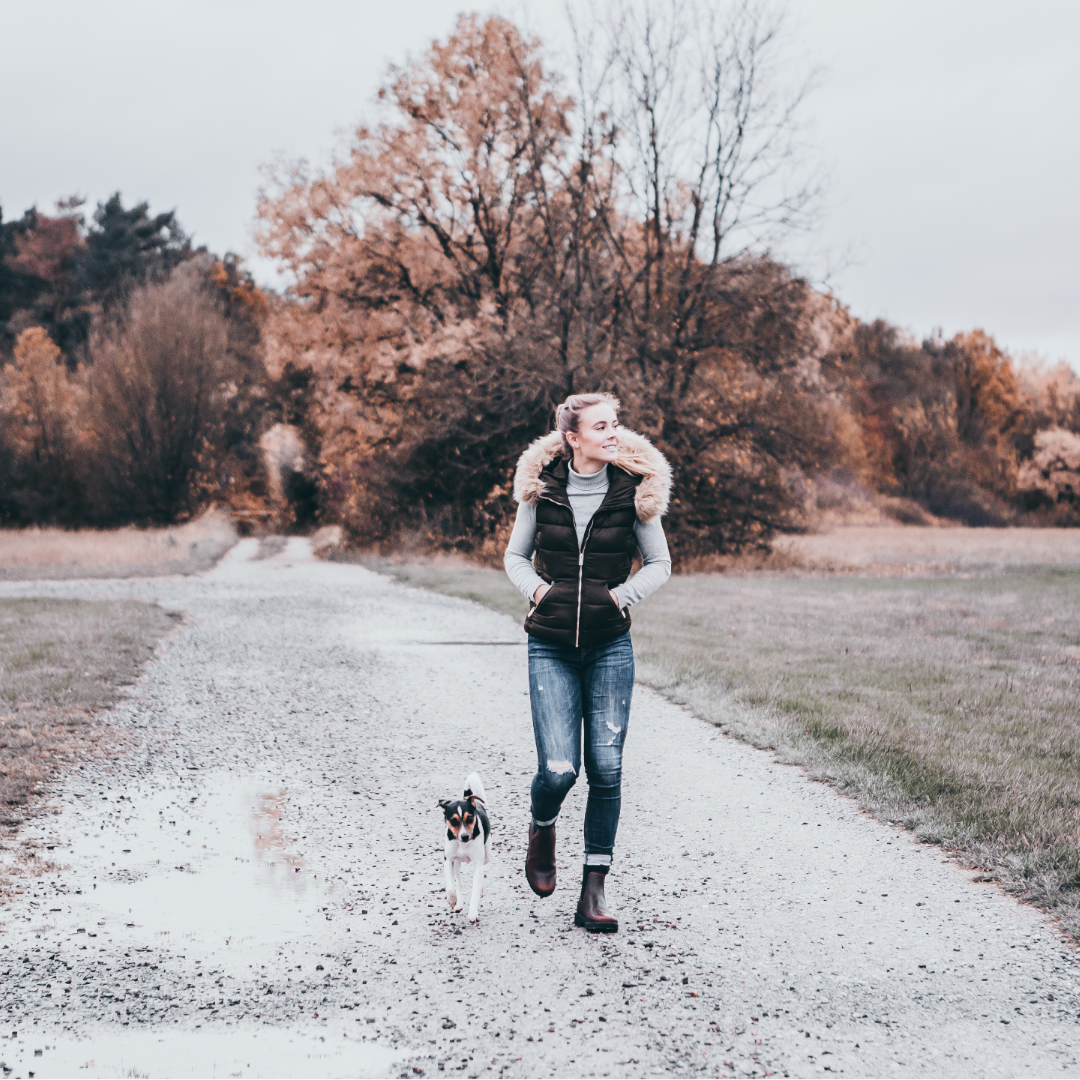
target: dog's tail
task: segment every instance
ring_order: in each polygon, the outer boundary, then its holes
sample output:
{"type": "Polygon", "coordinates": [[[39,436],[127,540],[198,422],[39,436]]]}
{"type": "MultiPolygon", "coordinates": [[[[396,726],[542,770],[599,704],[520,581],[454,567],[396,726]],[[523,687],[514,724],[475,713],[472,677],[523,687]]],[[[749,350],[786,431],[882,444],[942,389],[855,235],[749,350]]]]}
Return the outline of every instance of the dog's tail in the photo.
{"type": "Polygon", "coordinates": [[[483,785],[478,772],[473,772],[466,778],[464,796],[465,798],[474,797],[482,802],[486,802],[486,797],[483,785]]]}

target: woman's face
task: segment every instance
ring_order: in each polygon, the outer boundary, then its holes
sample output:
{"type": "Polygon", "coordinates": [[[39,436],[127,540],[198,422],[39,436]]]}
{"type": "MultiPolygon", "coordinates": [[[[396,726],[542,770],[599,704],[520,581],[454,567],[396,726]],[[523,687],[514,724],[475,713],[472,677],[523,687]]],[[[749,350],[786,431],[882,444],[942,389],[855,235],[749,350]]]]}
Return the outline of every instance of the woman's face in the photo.
{"type": "Polygon", "coordinates": [[[582,410],[579,416],[579,431],[567,433],[566,437],[574,451],[575,470],[580,471],[578,465],[593,465],[592,472],[617,459],[618,451],[618,421],[614,410],[607,403],[600,403],[582,410]]]}

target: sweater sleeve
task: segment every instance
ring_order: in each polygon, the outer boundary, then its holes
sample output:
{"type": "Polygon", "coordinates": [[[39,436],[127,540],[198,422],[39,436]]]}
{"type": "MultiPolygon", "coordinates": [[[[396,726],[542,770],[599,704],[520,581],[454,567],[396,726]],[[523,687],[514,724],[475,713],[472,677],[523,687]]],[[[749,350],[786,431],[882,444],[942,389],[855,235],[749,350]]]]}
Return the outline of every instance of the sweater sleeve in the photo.
{"type": "Polygon", "coordinates": [[[504,555],[504,567],[513,584],[519,589],[528,601],[532,604],[536,589],[545,583],[543,578],[536,572],[532,560],[535,548],[536,518],[535,508],[532,504],[520,503],[518,509],[513,530],[504,555]]]}
{"type": "Polygon", "coordinates": [[[671,560],[661,522],[659,518],[649,523],[636,522],[634,528],[635,537],[643,562],[641,569],[624,583],[613,590],[618,599],[620,608],[624,609],[642,600],[666,582],[671,572],[671,560]]]}

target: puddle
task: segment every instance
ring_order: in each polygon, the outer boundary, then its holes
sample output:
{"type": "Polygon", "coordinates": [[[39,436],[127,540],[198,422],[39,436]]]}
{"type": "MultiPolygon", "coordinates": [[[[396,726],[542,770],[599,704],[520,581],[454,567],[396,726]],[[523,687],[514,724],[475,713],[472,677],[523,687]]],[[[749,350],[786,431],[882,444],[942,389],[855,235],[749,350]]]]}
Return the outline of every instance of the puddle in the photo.
{"type": "Polygon", "coordinates": [[[251,1031],[103,1033],[78,1039],[56,1039],[34,1032],[22,1037],[0,1039],[0,1052],[5,1076],[45,1078],[185,1077],[254,1077],[299,1078],[376,1077],[392,1075],[392,1063],[409,1052],[354,1040],[325,1038],[270,1029],[256,1029],[251,1031]]]}
{"type": "Polygon", "coordinates": [[[85,808],[83,820],[69,821],[72,833],[63,860],[71,860],[72,873],[83,893],[66,912],[54,913],[50,922],[61,931],[69,919],[78,924],[65,929],[88,945],[90,936],[162,944],[162,934],[215,947],[271,944],[305,937],[329,891],[309,871],[286,827],[288,794],[283,788],[267,791],[265,786],[234,787],[235,774],[210,774],[197,795],[187,786],[100,804],[114,818],[104,831],[85,827],[101,820],[97,806],[85,808]]]}

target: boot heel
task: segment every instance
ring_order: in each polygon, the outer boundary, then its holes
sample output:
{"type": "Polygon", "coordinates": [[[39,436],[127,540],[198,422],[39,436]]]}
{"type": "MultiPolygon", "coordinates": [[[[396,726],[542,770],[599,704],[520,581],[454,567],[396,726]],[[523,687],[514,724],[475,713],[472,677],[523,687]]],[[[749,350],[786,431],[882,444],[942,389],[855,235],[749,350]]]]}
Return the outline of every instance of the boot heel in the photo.
{"type": "Polygon", "coordinates": [[[587,921],[579,914],[575,914],[574,925],[583,928],[589,933],[617,933],[619,928],[617,921],[613,919],[609,921],[587,921]]]}
{"type": "Polygon", "coordinates": [[[604,887],[607,869],[597,869],[586,866],[583,872],[582,890],[574,918],[575,926],[584,928],[588,933],[616,933],[619,927],[618,920],[607,911],[604,887]]]}

